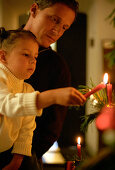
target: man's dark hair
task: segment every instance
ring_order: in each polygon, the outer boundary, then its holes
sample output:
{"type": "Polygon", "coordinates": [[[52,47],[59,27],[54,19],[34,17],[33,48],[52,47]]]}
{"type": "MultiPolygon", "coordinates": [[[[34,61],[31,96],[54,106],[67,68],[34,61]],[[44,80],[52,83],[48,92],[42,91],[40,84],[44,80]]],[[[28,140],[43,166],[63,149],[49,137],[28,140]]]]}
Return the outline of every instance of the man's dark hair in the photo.
{"type": "Polygon", "coordinates": [[[79,7],[79,3],[75,0],[34,0],[35,2],[35,4],[36,2],[41,10],[49,7],[57,3],[61,3],[66,5],[74,11],[76,15],[77,15],[77,14],[79,7]]]}

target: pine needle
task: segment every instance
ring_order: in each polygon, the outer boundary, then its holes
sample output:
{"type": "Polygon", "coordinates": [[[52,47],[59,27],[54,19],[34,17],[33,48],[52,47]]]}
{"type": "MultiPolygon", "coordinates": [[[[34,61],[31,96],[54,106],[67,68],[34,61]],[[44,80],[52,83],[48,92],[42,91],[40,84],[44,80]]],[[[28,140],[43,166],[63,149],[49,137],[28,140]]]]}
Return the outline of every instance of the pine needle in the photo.
{"type": "Polygon", "coordinates": [[[80,131],[86,132],[88,128],[88,125],[92,123],[98,115],[99,113],[100,112],[95,112],[95,113],[83,116],[81,116],[81,118],[83,122],[81,125],[80,129],[82,130],[80,131]]]}

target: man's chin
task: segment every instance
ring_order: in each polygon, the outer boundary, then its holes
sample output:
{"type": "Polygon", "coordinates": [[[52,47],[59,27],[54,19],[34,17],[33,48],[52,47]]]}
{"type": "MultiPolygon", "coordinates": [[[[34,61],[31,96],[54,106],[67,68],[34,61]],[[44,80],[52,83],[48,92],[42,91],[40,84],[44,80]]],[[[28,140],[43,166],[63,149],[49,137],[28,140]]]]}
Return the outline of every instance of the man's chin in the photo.
{"type": "Polygon", "coordinates": [[[48,38],[44,39],[44,41],[39,42],[40,46],[47,48],[52,44],[54,43],[54,41],[48,38]]]}
{"type": "Polygon", "coordinates": [[[40,46],[47,48],[52,44],[50,43],[44,43],[40,44],[40,46]]]}

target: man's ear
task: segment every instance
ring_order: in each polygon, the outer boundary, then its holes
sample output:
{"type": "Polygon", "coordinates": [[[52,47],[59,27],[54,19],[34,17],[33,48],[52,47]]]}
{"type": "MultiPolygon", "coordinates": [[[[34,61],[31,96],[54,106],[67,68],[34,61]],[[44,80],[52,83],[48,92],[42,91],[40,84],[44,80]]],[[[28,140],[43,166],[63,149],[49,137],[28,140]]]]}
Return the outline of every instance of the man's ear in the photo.
{"type": "Polygon", "coordinates": [[[34,18],[36,16],[38,11],[39,7],[37,3],[33,3],[30,9],[30,13],[34,18]]]}
{"type": "Polygon", "coordinates": [[[4,50],[0,50],[0,60],[2,63],[6,63],[6,52],[4,50]]]}

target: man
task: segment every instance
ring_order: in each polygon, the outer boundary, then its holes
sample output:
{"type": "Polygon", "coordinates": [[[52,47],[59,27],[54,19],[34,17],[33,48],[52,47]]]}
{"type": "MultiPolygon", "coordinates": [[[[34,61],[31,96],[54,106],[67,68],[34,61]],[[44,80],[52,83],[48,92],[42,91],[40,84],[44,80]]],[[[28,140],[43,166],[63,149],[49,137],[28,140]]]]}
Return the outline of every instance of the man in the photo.
{"type": "MultiPolygon", "coordinates": [[[[71,25],[74,21],[77,13],[78,7],[78,3],[74,0],[35,0],[35,3],[31,6],[29,18],[24,28],[24,29],[29,30],[35,34],[39,43],[40,47],[36,70],[32,77],[26,81],[33,86],[35,90],[44,91],[50,89],[54,89],[56,88],[70,86],[70,74],[67,66],[63,58],[60,56],[50,48],[50,45],[58,40],[63,34],[71,25]]],[[[36,118],[36,122],[37,126],[33,138],[33,145],[32,143],[33,151],[36,155],[39,160],[45,152],[50,148],[55,141],[59,138],[66,115],[67,107],[57,106],[59,105],[54,105],[50,107],[45,109],[44,108],[43,116],[36,118]]]]}

